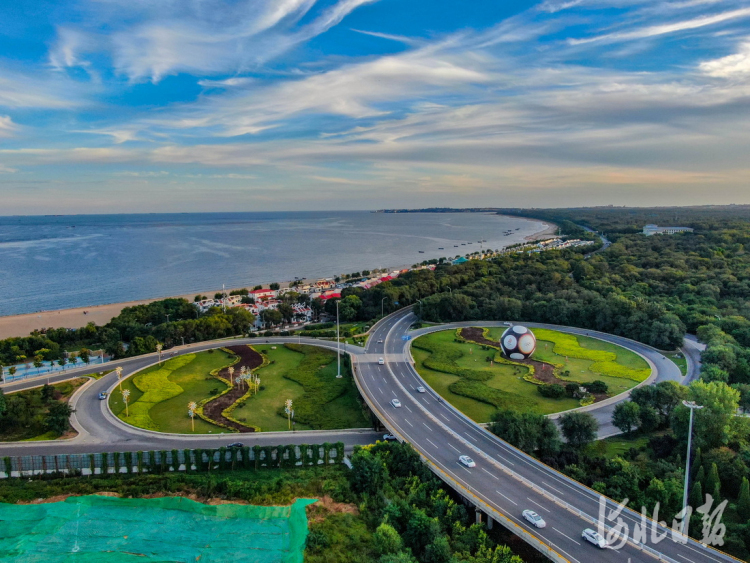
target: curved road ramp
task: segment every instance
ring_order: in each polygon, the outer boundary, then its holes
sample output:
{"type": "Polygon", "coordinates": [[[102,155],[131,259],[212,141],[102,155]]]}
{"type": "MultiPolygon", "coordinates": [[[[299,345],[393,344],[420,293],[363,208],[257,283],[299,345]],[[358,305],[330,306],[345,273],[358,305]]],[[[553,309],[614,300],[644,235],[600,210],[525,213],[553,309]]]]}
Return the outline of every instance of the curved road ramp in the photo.
{"type": "Polygon", "coordinates": [[[75,560],[102,563],[185,561],[249,563],[302,563],[308,529],[305,507],[316,500],[300,499],[290,506],[274,507],[228,504],[211,506],[181,497],[150,499],[123,499],[100,496],[69,497],[63,502],[27,505],[0,504],[0,560],[53,563],[75,560]]]}

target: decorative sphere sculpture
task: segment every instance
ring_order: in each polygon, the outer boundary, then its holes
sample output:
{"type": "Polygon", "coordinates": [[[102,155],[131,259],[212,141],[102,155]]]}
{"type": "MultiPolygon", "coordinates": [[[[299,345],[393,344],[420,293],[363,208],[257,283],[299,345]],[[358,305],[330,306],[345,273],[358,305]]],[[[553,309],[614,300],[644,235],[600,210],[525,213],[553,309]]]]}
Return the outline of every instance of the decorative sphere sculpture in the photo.
{"type": "Polygon", "coordinates": [[[508,328],[503,334],[500,340],[501,347],[504,354],[511,359],[522,360],[527,359],[533,355],[536,347],[536,339],[533,333],[527,327],[517,325],[508,328]]]}

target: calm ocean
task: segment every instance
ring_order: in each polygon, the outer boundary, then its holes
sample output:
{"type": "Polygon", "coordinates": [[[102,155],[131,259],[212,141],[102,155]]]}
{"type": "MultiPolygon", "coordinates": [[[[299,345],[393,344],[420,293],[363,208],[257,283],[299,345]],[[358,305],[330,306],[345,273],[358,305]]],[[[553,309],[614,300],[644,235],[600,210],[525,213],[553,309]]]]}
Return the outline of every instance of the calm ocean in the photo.
{"type": "Polygon", "coordinates": [[[280,212],[272,213],[236,213],[54,216],[36,217],[0,217],[0,316],[119,302],[213,290],[225,285],[229,288],[300,278],[326,277],[368,269],[409,265],[426,259],[453,256],[480,249],[479,240],[488,240],[484,247],[495,248],[521,241],[524,237],[542,229],[542,223],[487,214],[389,214],[362,212],[280,212]],[[502,235],[508,228],[514,230],[511,236],[502,235]]]}

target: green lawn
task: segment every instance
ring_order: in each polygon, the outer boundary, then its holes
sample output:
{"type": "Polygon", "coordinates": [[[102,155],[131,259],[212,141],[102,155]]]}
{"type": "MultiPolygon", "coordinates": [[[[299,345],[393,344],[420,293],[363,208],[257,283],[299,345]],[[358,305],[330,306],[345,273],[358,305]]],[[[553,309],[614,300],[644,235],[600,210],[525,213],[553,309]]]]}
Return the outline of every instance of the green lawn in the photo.
{"type": "Polygon", "coordinates": [[[687,360],[682,352],[672,352],[664,355],[677,365],[681,372],[683,376],[687,375],[687,371],[688,367],[687,360]]]}
{"type": "MultiPolygon", "coordinates": [[[[267,356],[271,363],[257,372],[263,388],[256,396],[250,398],[241,406],[234,410],[233,417],[239,420],[259,427],[264,431],[281,431],[288,430],[288,419],[278,414],[287,399],[291,399],[296,410],[309,400],[306,396],[306,390],[303,385],[284,376],[299,372],[302,362],[313,352],[322,355],[324,360],[315,373],[315,377],[325,385],[333,385],[335,381],[346,385],[345,393],[319,407],[340,423],[325,428],[361,428],[369,425],[362,412],[358,399],[358,394],[349,372],[345,370],[342,362],[342,371],[346,376],[344,382],[335,379],[337,369],[334,352],[303,345],[300,352],[290,349],[285,346],[265,344],[253,346],[256,350],[267,356]]],[[[305,430],[313,428],[298,421],[295,426],[295,430],[305,430]]]]}
{"type": "MultiPolygon", "coordinates": [[[[182,392],[158,402],[140,404],[144,394],[135,384],[133,376],[121,382],[122,389],[130,390],[128,411],[131,416],[127,417],[120,390],[116,387],[109,399],[112,411],[122,420],[136,426],[172,433],[193,433],[187,407],[190,401],[198,402],[211,395],[222,391],[225,387],[222,382],[210,376],[212,370],[223,367],[231,363],[233,356],[217,348],[213,353],[203,352],[192,354],[193,360],[171,371],[167,377],[168,383],[182,388],[182,392]],[[148,420],[144,421],[136,413],[146,408],[148,420]]],[[[286,417],[279,416],[278,411],[287,399],[291,399],[295,405],[302,405],[306,391],[304,386],[284,376],[296,372],[308,354],[294,351],[282,345],[256,344],[252,348],[268,357],[270,364],[257,371],[262,387],[258,394],[248,399],[232,412],[232,417],[244,423],[260,427],[262,431],[283,431],[288,429],[286,417]]],[[[346,385],[346,391],[324,405],[326,412],[331,414],[340,422],[331,428],[367,427],[369,423],[365,418],[358,401],[358,394],[348,371],[344,382],[335,379],[336,371],[335,353],[304,345],[301,350],[308,352],[316,351],[325,355],[325,360],[320,366],[315,376],[327,385],[346,385]]],[[[194,433],[199,434],[230,432],[225,429],[209,423],[196,416],[194,433]]],[[[168,360],[160,366],[154,366],[139,373],[140,381],[150,381],[149,376],[171,366],[168,360]]],[[[311,426],[297,422],[295,430],[309,430],[311,426]]]]}
{"type": "MultiPolygon", "coordinates": [[[[148,415],[159,431],[173,433],[192,433],[187,406],[190,401],[198,402],[210,395],[211,390],[222,391],[225,387],[223,383],[209,375],[211,371],[230,364],[233,356],[217,348],[213,353],[203,352],[194,355],[193,361],[171,372],[167,380],[180,386],[184,390],[180,394],[155,404],[148,410],[148,415]]],[[[120,390],[116,388],[110,397],[110,406],[114,414],[126,422],[136,425],[137,420],[125,416],[125,408],[120,390]]],[[[129,409],[131,413],[143,395],[130,377],[122,382],[122,389],[130,389],[129,409]]],[[[195,416],[195,433],[220,433],[229,431],[205,421],[195,416]]],[[[154,366],[138,374],[144,375],[158,371],[160,367],[154,366]]]]}
{"type": "MultiPolygon", "coordinates": [[[[284,405],[285,400],[290,399],[295,403],[304,393],[304,388],[299,384],[283,377],[284,372],[297,368],[304,355],[288,349],[282,345],[275,345],[266,344],[252,346],[255,350],[262,353],[268,357],[271,364],[257,371],[263,389],[256,395],[246,401],[244,405],[237,408],[233,411],[232,416],[241,422],[245,422],[260,427],[262,431],[280,431],[289,429],[287,419],[277,415],[278,408],[284,405]]],[[[299,430],[306,430],[310,428],[299,423],[294,426],[299,430]]]]}
{"type": "MultiPolygon", "coordinates": [[[[449,330],[425,335],[415,341],[412,352],[418,372],[432,388],[457,408],[477,422],[488,422],[496,409],[495,405],[452,392],[448,387],[453,383],[460,380],[459,376],[428,368],[423,364],[430,356],[430,352],[417,347],[426,340],[429,347],[456,351],[461,355],[455,361],[456,367],[481,372],[488,380],[474,384],[501,391],[508,405],[525,411],[548,414],[578,407],[579,401],[571,398],[553,399],[542,397],[537,390],[537,386],[522,379],[529,372],[526,367],[498,363],[500,353],[494,349],[484,350],[477,344],[455,342],[455,331],[449,330]],[[493,359],[493,365],[486,361],[486,356],[493,359]]],[[[570,372],[571,379],[578,382],[603,381],[609,386],[610,394],[618,394],[633,387],[637,382],[626,378],[609,376],[590,370],[594,361],[575,358],[568,359],[553,352],[553,343],[539,340],[534,359],[565,366],[570,372]]],[[[582,347],[597,350],[613,352],[617,355],[617,363],[633,369],[643,369],[648,366],[644,360],[635,354],[616,346],[587,337],[580,337],[579,342],[582,347]]],[[[499,340],[504,328],[490,329],[488,339],[499,340]]]]}

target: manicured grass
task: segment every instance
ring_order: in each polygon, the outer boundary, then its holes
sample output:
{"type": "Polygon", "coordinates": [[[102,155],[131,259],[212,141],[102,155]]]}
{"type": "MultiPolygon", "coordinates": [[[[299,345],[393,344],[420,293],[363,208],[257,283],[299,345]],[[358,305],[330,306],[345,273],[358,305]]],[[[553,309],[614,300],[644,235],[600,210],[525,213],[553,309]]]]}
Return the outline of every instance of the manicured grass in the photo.
{"type": "MultiPolygon", "coordinates": [[[[225,389],[225,384],[210,376],[210,372],[230,364],[234,356],[221,350],[182,356],[145,370],[135,376],[122,381],[122,389],[130,390],[127,418],[120,388],[115,389],[109,399],[112,410],[120,419],[135,426],[170,433],[201,434],[230,432],[195,416],[195,429],[193,433],[187,407],[190,401],[198,402],[225,389]],[[156,401],[150,399],[155,396],[164,399],[156,401]],[[152,388],[146,395],[144,388],[152,388]],[[180,362],[173,361],[182,358],[180,362]]],[[[365,427],[369,425],[358,402],[358,394],[342,361],[342,372],[348,375],[344,380],[335,380],[336,370],[335,353],[310,346],[301,346],[302,353],[281,345],[257,344],[252,348],[266,356],[271,363],[257,371],[262,389],[232,412],[232,417],[244,423],[260,427],[262,431],[288,431],[287,418],[278,414],[287,399],[291,399],[296,409],[304,407],[306,390],[303,385],[287,376],[293,376],[301,371],[300,364],[314,352],[324,360],[315,366],[315,377],[324,387],[343,386],[345,391],[320,407],[337,423],[325,428],[365,427]]],[[[313,426],[297,421],[295,430],[308,430],[313,426]]]]}
{"type": "MultiPolygon", "coordinates": [[[[449,330],[425,335],[415,341],[412,351],[417,370],[429,385],[453,405],[477,422],[488,422],[496,409],[494,405],[452,392],[449,388],[451,384],[460,380],[458,376],[428,368],[423,364],[432,354],[417,347],[425,341],[432,350],[436,347],[460,352],[460,356],[454,362],[458,368],[478,372],[485,378],[490,375],[486,381],[472,382],[476,386],[485,386],[505,392],[507,404],[524,411],[547,414],[568,410],[580,406],[578,400],[570,398],[554,399],[542,397],[534,384],[522,379],[529,372],[526,367],[497,363],[501,356],[494,349],[484,350],[477,344],[455,342],[455,331],[449,330]],[[487,356],[494,358],[493,366],[485,360],[487,356]]],[[[610,394],[615,395],[632,388],[637,381],[620,377],[612,377],[590,370],[594,360],[574,358],[566,359],[553,351],[554,343],[539,340],[534,359],[560,365],[570,371],[570,380],[583,383],[598,380],[604,381],[609,387],[610,394]]],[[[624,367],[636,370],[648,367],[645,361],[637,355],[616,346],[585,337],[579,339],[580,347],[615,353],[619,364],[622,353],[624,367]]],[[[499,340],[504,328],[490,329],[488,338],[499,340]]]]}
{"type": "MultiPolygon", "coordinates": [[[[195,354],[195,359],[189,364],[172,372],[168,379],[183,388],[182,394],[156,404],[150,409],[150,416],[162,431],[176,433],[193,433],[187,406],[190,401],[198,402],[211,394],[211,390],[222,391],[226,388],[225,384],[209,375],[212,370],[221,368],[231,363],[234,356],[218,349],[211,353],[206,352],[195,354]]],[[[229,432],[227,430],[207,422],[197,416],[195,416],[195,433],[212,433],[229,432]]]]}
{"type": "Polygon", "coordinates": [[[618,456],[623,456],[629,449],[634,448],[638,449],[646,446],[651,438],[669,433],[669,430],[663,430],[644,434],[635,432],[630,436],[620,435],[611,437],[598,441],[592,446],[597,455],[601,455],[608,458],[612,458],[618,456]]]}
{"type": "MultiPolygon", "coordinates": [[[[231,363],[233,356],[221,350],[216,350],[212,353],[206,352],[186,355],[179,358],[193,358],[188,363],[168,360],[161,366],[154,366],[121,382],[121,388],[130,390],[128,417],[120,390],[116,388],[110,396],[110,406],[114,414],[124,421],[135,426],[171,433],[193,433],[187,407],[188,402],[193,401],[197,402],[210,395],[211,390],[216,389],[218,393],[225,387],[222,382],[210,376],[210,372],[231,363]],[[144,400],[144,392],[136,386],[138,382],[148,381],[152,377],[162,375],[171,365],[176,367],[166,375],[166,386],[170,388],[178,387],[181,391],[175,395],[164,395],[166,399],[155,402],[144,400]]],[[[195,416],[195,433],[219,433],[227,431],[195,416]]]]}
{"type": "Polygon", "coordinates": [[[688,367],[687,360],[682,352],[672,352],[664,355],[677,365],[680,371],[683,376],[687,375],[687,371],[688,367]]]}
{"type": "MultiPolygon", "coordinates": [[[[283,407],[285,400],[290,399],[295,403],[304,393],[304,388],[299,384],[283,377],[287,371],[296,369],[304,358],[304,354],[297,353],[281,345],[263,345],[254,345],[253,349],[267,356],[271,363],[267,366],[258,370],[257,375],[261,380],[262,390],[256,395],[245,401],[244,405],[237,408],[233,411],[232,416],[241,422],[245,422],[260,427],[262,431],[279,431],[288,430],[288,420],[277,414],[279,408],[283,407]]],[[[294,427],[299,430],[306,430],[310,427],[298,423],[294,427]]]]}
{"type": "MultiPolygon", "coordinates": [[[[337,369],[335,353],[311,346],[288,346],[267,344],[253,346],[256,350],[267,356],[271,363],[257,371],[263,388],[258,394],[245,401],[243,405],[234,410],[233,417],[241,421],[260,427],[262,431],[288,431],[288,419],[279,413],[287,399],[291,399],[296,412],[303,412],[309,409],[324,409],[331,424],[324,424],[325,429],[367,427],[369,423],[364,417],[358,399],[358,394],[351,380],[351,376],[342,360],[342,372],[346,377],[339,381],[335,377],[337,369]],[[303,363],[313,354],[322,360],[315,366],[314,375],[317,382],[328,388],[339,385],[344,386],[344,391],[337,397],[322,405],[309,405],[309,391],[300,383],[290,378],[295,378],[304,371],[303,363]]],[[[295,425],[296,430],[312,429],[312,425],[304,424],[298,419],[295,425]]]]}

